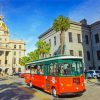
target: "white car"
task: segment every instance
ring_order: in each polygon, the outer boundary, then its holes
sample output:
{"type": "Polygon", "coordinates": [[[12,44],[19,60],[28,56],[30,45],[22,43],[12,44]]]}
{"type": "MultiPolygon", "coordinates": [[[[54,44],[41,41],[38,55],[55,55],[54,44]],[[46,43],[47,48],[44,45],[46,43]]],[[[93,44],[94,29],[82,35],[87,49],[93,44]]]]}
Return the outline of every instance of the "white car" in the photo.
{"type": "Polygon", "coordinates": [[[88,70],[87,73],[87,78],[100,78],[100,70],[88,70]]]}

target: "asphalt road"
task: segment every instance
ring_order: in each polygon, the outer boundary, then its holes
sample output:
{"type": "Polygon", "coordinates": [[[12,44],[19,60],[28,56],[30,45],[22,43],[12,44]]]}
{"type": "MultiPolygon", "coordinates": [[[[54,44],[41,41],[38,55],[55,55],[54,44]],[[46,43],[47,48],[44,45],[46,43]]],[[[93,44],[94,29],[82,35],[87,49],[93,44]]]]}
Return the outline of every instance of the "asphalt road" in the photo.
{"type": "Polygon", "coordinates": [[[90,83],[86,83],[86,91],[83,95],[77,96],[68,96],[57,98],[52,97],[52,95],[46,93],[41,90],[34,88],[30,88],[24,83],[24,79],[17,77],[13,76],[11,77],[6,78],[4,77],[0,78],[0,100],[99,100],[100,98],[100,85],[98,84],[90,83]]]}

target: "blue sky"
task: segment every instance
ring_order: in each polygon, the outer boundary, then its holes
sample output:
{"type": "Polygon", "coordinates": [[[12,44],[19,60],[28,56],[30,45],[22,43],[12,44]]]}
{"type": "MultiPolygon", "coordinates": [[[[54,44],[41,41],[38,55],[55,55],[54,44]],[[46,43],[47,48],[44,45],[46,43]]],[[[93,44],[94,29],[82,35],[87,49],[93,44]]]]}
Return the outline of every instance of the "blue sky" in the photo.
{"type": "Polygon", "coordinates": [[[21,39],[25,41],[26,43],[26,53],[27,53],[34,50],[36,48],[35,45],[38,40],[38,36],[44,32],[49,28],[51,27],[54,19],[59,15],[63,15],[70,18],[72,20],[77,22],[84,18],[86,18],[87,19],[89,24],[90,24],[98,20],[100,20],[100,0],[0,0],[0,5],[2,5],[2,10],[4,18],[4,20],[7,25],[8,26],[11,38],[12,39],[21,39]]]}

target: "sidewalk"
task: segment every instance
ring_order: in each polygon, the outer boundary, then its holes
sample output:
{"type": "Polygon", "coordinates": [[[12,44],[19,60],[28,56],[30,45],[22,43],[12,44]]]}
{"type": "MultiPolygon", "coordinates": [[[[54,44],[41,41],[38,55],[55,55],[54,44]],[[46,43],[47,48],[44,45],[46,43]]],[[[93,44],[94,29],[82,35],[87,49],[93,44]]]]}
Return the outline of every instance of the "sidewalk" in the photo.
{"type": "Polygon", "coordinates": [[[0,75],[0,78],[6,78],[10,76],[8,75],[2,75],[4,76],[0,75]]]}
{"type": "Polygon", "coordinates": [[[86,78],[85,83],[94,83],[100,85],[100,79],[87,79],[86,78]]]}

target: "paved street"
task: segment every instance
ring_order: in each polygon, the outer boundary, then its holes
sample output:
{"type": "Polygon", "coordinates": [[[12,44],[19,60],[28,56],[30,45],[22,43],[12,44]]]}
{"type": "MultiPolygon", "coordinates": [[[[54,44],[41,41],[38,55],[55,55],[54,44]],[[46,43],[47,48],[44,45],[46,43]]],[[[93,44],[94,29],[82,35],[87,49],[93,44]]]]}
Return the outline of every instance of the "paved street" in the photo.
{"type": "Polygon", "coordinates": [[[51,95],[44,92],[40,90],[33,88],[30,89],[29,87],[25,85],[24,80],[24,79],[17,77],[13,76],[9,78],[0,78],[0,100],[97,100],[95,99],[99,100],[98,99],[100,96],[100,86],[99,84],[89,83],[91,82],[87,83],[86,82],[86,87],[87,91],[81,96],[69,96],[57,98],[53,98],[51,95]]]}

